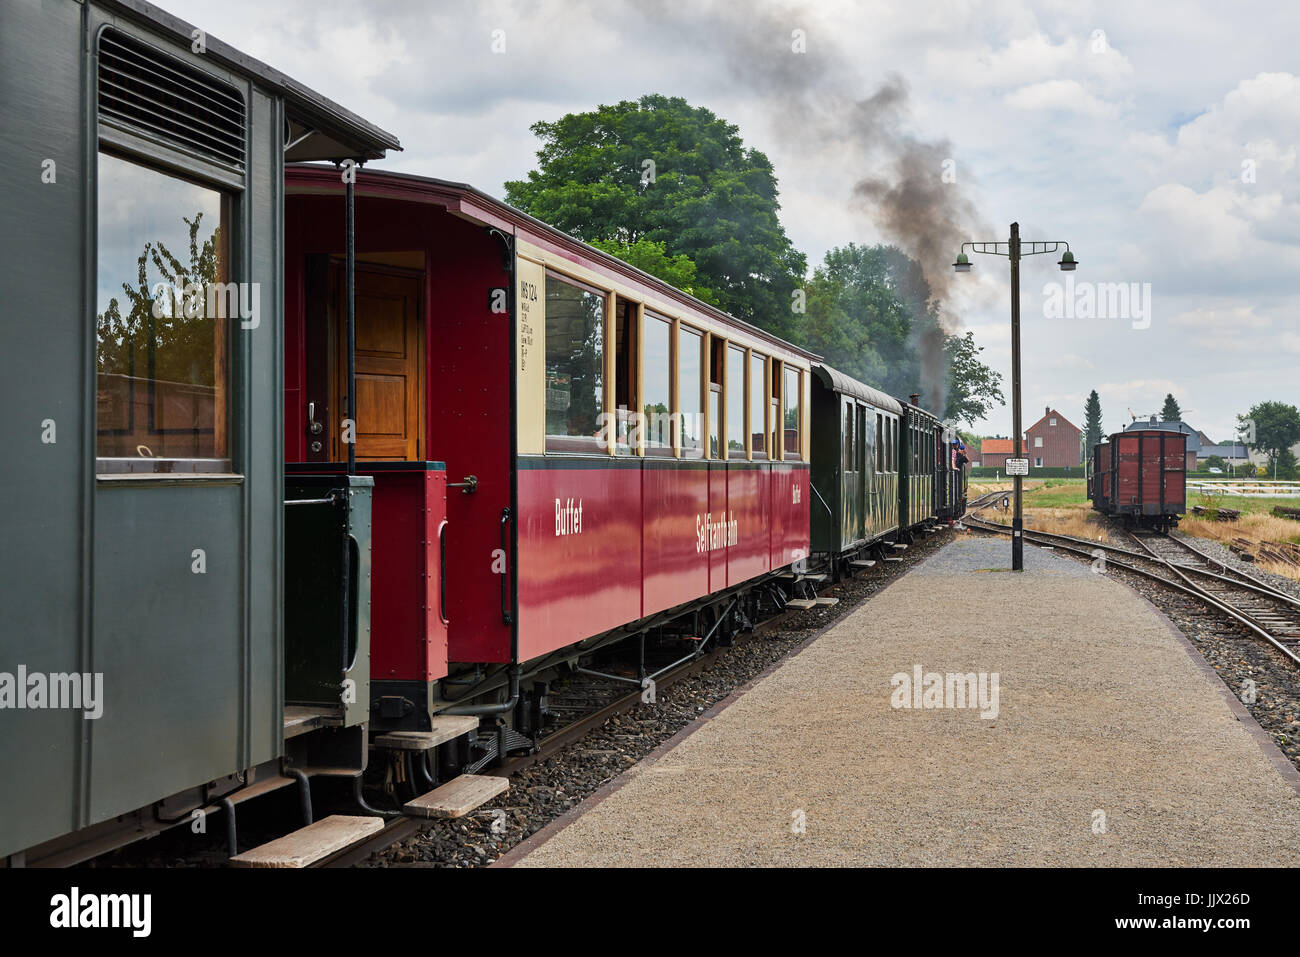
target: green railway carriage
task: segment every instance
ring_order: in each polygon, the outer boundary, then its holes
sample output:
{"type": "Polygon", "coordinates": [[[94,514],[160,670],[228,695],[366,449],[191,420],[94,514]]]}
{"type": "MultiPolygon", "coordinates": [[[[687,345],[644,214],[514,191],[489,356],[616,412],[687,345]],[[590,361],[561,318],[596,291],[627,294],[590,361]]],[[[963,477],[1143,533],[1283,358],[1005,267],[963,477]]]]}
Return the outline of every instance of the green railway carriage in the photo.
{"type": "MultiPolygon", "coordinates": [[[[0,575],[0,762],[10,782],[0,794],[0,866],[74,861],[188,818],[270,773],[273,782],[281,761],[309,737],[289,727],[290,708],[320,691],[298,670],[317,649],[328,655],[327,681],[337,689],[349,654],[359,682],[368,674],[365,647],[368,490],[289,489],[294,517],[286,528],[284,477],[284,165],[286,161],[379,159],[397,140],[278,72],[141,0],[5,0],[0,11],[0,174],[6,254],[0,267],[5,309],[0,394],[6,425],[0,491],[9,505],[0,575]],[[311,544],[298,533],[315,531],[336,550],[319,556],[321,567],[353,550],[352,634],[345,634],[348,610],[284,575],[285,556],[311,544]],[[326,624],[300,633],[328,645],[306,649],[293,636],[300,622],[294,595],[326,624]]],[[[342,751],[316,760],[364,763],[365,687],[358,687],[355,708],[335,695],[331,708],[342,751]]]]}
{"type": "Polygon", "coordinates": [[[899,529],[899,503],[902,406],[894,399],[826,365],[813,365],[812,390],[812,481],[814,493],[810,517],[812,552],[848,558],[899,529]]]}
{"type": "Polygon", "coordinates": [[[917,396],[912,396],[910,402],[900,402],[903,411],[900,428],[899,512],[902,517],[901,524],[904,529],[910,529],[933,518],[936,514],[935,479],[938,469],[938,448],[941,425],[936,417],[916,404],[917,396]]]}

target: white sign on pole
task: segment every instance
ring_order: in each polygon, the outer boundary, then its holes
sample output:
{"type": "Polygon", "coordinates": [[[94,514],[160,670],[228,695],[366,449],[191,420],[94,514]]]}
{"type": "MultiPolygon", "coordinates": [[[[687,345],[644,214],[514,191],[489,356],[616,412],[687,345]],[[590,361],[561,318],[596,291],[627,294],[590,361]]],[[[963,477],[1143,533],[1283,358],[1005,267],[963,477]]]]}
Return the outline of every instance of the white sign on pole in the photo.
{"type": "Polygon", "coordinates": [[[1016,476],[1014,475],[1027,476],[1029,473],[1029,460],[1026,458],[1008,458],[1006,461],[1006,468],[1008,476],[1016,476]]]}

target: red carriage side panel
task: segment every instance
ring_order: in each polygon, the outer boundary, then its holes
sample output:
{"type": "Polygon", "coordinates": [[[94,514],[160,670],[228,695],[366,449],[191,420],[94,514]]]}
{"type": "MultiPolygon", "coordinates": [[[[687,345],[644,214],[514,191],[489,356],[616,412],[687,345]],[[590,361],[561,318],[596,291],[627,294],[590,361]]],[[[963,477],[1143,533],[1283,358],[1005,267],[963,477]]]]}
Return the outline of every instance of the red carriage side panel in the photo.
{"type": "MultiPolygon", "coordinates": [[[[729,526],[732,516],[728,503],[727,482],[728,466],[723,462],[713,461],[709,465],[708,473],[709,491],[709,512],[715,522],[718,516],[724,516],[729,526]]],[[[709,591],[721,591],[727,587],[727,558],[729,549],[725,546],[708,550],[709,591]]]]}
{"type": "Polygon", "coordinates": [[[445,520],[446,476],[440,468],[392,471],[361,468],[362,473],[374,474],[376,488],[373,511],[371,671],[375,679],[432,681],[447,675],[448,635],[441,605],[441,573],[439,533],[445,520]]]}
{"type": "Polygon", "coordinates": [[[770,471],[771,505],[771,568],[780,568],[809,555],[810,544],[809,539],[809,470],[805,465],[775,464],[770,471]]]}
{"type": "Polygon", "coordinates": [[[448,526],[446,531],[449,653],[452,662],[506,662],[510,659],[511,634],[502,611],[502,585],[509,587],[508,563],[509,525],[501,520],[511,503],[510,485],[509,324],[501,314],[491,312],[489,290],[509,286],[509,274],[502,264],[502,244],[481,228],[438,209],[432,212],[425,240],[428,258],[427,422],[427,443],[432,458],[445,461],[449,482],[458,483],[473,475],[477,483],[472,493],[453,488],[448,497],[448,526]]]}
{"type": "Polygon", "coordinates": [[[709,475],[706,463],[647,459],[643,471],[643,615],[653,614],[705,595],[709,592],[709,552],[725,548],[732,529],[724,513],[711,513],[709,506],[709,475]]]}
{"type": "Polygon", "coordinates": [[[769,468],[766,464],[730,466],[728,470],[728,520],[735,523],[736,533],[728,550],[728,565],[727,584],[732,587],[771,570],[770,542],[770,493],[768,489],[769,468]]]}
{"type": "Polygon", "coordinates": [[[519,511],[519,656],[523,661],[598,634],[641,617],[641,473],[638,462],[582,463],[588,467],[546,467],[557,463],[537,457],[520,458],[518,477],[519,511]]]}

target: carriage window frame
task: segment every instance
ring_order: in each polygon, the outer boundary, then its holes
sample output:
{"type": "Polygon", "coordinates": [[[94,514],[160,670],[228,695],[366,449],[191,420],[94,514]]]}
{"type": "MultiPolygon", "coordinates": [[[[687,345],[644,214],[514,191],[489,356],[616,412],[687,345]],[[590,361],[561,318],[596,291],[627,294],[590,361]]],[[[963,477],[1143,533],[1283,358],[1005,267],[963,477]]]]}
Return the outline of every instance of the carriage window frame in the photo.
{"type": "MultiPolygon", "coordinates": [[[[577,289],[599,304],[601,315],[596,325],[600,338],[600,352],[592,367],[600,378],[595,427],[590,435],[575,435],[552,433],[545,414],[549,409],[544,408],[544,430],[545,450],[546,454],[608,454],[608,443],[602,439],[599,429],[609,401],[609,383],[606,371],[606,362],[609,349],[609,292],[562,273],[548,268],[545,273],[543,294],[547,305],[545,316],[547,350],[552,344],[550,325],[552,314],[549,297],[550,284],[554,281],[577,289]]],[[[545,377],[550,375],[550,351],[543,358],[545,377]]],[[[549,404],[550,398],[543,392],[544,406],[549,404]]],[[[543,389],[550,391],[544,380],[543,389]]]]}
{"type": "Polygon", "coordinates": [[[803,414],[803,370],[786,363],[782,368],[783,388],[781,433],[783,440],[783,459],[789,461],[802,461],[802,438],[804,433],[803,414]],[[794,417],[793,449],[791,442],[789,419],[793,411],[794,417]],[[793,379],[793,395],[790,394],[793,379]]]}
{"type": "Polygon", "coordinates": [[[674,426],[678,437],[679,457],[689,459],[706,458],[709,438],[703,427],[706,404],[707,377],[709,368],[706,352],[708,336],[705,330],[678,322],[676,326],[676,341],[674,351],[674,368],[676,385],[674,426]],[[683,363],[683,356],[693,351],[695,357],[697,374],[694,384],[694,404],[697,408],[688,413],[684,399],[691,391],[691,384],[684,381],[684,368],[689,363],[683,363]],[[698,414],[698,444],[693,446],[687,444],[688,435],[687,414],[698,414]],[[696,337],[698,343],[689,346],[690,337],[696,337]]]}
{"type": "Polygon", "coordinates": [[[724,403],[725,413],[724,458],[742,460],[747,456],[747,433],[746,420],[748,409],[746,384],[748,371],[745,348],[730,342],[726,342],[724,381],[724,403]],[[733,440],[736,438],[740,439],[733,449],[733,440]],[[732,375],[738,371],[739,375],[732,375]]]}
{"type": "MultiPolygon", "coordinates": [[[[240,444],[236,411],[239,405],[236,393],[244,376],[235,333],[240,317],[241,264],[245,241],[242,205],[244,198],[243,179],[160,144],[150,142],[146,153],[120,135],[112,122],[96,116],[97,131],[92,188],[87,191],[86,208],[96,224],[93,252],[96,267],[89,294],[92,318],[89,331],[95,363],[94,468],[98,482],[171,483],[177,481],[242,481],[243,477],[237,454],[240,444]],[[217,255],[219,272],[213,281],[234,289],[234,301],[218,295],[217,301],[228,308],[222,340],[224,368],[213,368],[214,392],[222,396],[221,408],[214,410],[212,432],[224,435],[224,449],[211,457],[148,455],[141,451],[135,456],[100,455],[99,358],[101,353],[98,292],[102,268],[102,206],[106,197],[101,188],[101,166],[104,158],[215,194],[218,206],[218,227],[223,234],[217,255]]],[[[147,289],[154,291],[161,282],[156,266],[146,272],[147,289]]],[[[177,259],[187,255],[186,247],[170,250],[177,259]]],[[[151,398],[147,412],[151,421],[156,411],[155,400],[151,398]]],[[[138,449],[153,450],[147,443],[140,443],[138,449]]],[[[205,290],[203,306],[205,313],[208,298],[205,290]]],[[[156,356],[156,345],[148,351],[156,356]]],[[[150,389],[158,380],[150,378],[150,389]]]]}
{"type": "Polygon", "coordinates": [[[752,460],[767,461],[769,457],[766,446],[768,440],[766,420],[768,398],[767,393],[768,388],[767,381],[769,365],[768,356],[750,349],[747,359],[748,410],[747,441],[748,457],[752,460]],[[754,448],[755,437],[763,442],[764,447],[760,450],[754,448]],[[758,413],[759,421],[754,421],[755,413],[758,413]],[[761,371],[756,370],[756,363],[761,367],[761,371]]]}

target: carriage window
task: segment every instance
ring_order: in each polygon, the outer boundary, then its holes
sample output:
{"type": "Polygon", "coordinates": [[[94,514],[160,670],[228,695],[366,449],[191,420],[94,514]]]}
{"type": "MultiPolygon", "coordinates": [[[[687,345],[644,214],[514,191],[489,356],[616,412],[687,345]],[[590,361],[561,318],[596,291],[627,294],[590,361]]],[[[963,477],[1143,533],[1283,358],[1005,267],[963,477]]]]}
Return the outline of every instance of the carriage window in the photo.
{"type": "Polygon", "coordinates": [[[853,406],[851,402],[847,402],[842,406],[843,432],[843,469],[845,473],[854,471],[853,438],[854,426],[853,406]]]}
{"type": "Polygon", "coordinates": [[[751,450],[754,456],[765,455],[765,412],[766,396],[765,373],[765,357],[753,352],[750,362],[750,424],[751,450]]]}
{"type": "Polygon", "coordinates": [[[883,420],[881,415],[877,413],[876,418],[875,440],[876,462],[876,472],[884,472],[884,438],[882,424],[883,420]]]}
{"type": "Polygon", "coordinates": [[[573,451],[595,451],[603,447],[598,439],[604,404],[604,327],[605,296],[548,274],[546,281],[546,429],[548,450],[573,451]]]}
{"type": "Polygon", "coordinates": [[[615,324],[615,378],[616,454],[626,454],[636,451],[630,444],[633,419],[637,406],[636,396],[638,367],[637,362],[637,305],[620,297],[617,301],[615,324]]]}
{"type": "Polygon", "coordinates": [[[722,425],[720,416],[722,405],[722,385],[723,365],[726,345],[722,339],[710,338],[709,413],[709,447],[708,454],[710,458],[720,458],[722,454],[721,449],[722,425]]]}
{"type": "Polygon", "coordinates": [[[671,373],[671,326],[669,322],[647,313],[644,320],[643,357],[643,410],[645,421],[643,428],[646,450],[652,454],[670,453],[673,446],[672,418],[670,377],[671,373]]]}
{"type": "Polygon", "coordinates": [[[787,457],[798,458],[801,450],[800,442],[801,404],[801,375],[799,370],[787,367],[784,374],[785,378],[784,401],[785,405],[784,422],[784,451],[787,457]]]}
{"type": "Polygon", "coordinates": [[[228,275],[230,203],[222,193],[105,153],[98,154],[98,209],[96,319],[96,394],[97,472],[230,472],[228,436],[228,363],[230,319],[258,305],[242,299],[228,275]]]}
{"type": "Polygon", "coordinates": [[[744,458],[745,446],[744,438],[745,432],[745,380],[744,353],[742,349],[732,346],[727,350],[727,381],[726,385],[727,431],[727,448],[728,458],[744,458]]]}
{"type": "Polygon", "coordinates": [[[681,325],[679,339],[679,407],[682,432],[682,448],[684,457],[701,457],[703,453],[704,424],[703,419],[703,335],[681,325]]]}

